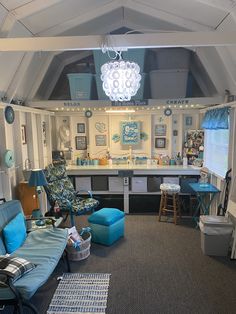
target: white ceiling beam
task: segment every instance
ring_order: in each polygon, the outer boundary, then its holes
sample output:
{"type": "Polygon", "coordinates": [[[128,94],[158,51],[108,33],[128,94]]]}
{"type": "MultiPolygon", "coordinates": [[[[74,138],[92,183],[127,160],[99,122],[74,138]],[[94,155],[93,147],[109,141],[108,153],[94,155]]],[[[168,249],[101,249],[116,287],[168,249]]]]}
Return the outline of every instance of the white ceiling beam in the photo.
{"type": "Polygon", "coordinates": [[[213,7],[224,10],[225,11],[229,11],[234,7],[236,6],[236,1],[234,0],[223,0],[225,1],[219,0],[198,0],[196,1],[207,5],[213,7]]]}
{"type": "Polygon", "coordinates": [[[154,18],[159,19],[165,21],[174,25],[180,26],[181,28],[185,28],[193,31],[197,30],[201,31],[212,30],[214,29],[208,26],[209,25],[204,25],[188,18],[184,17],[180,17],[176,15],[172,14],[160,9],[157,9],[149,5],[148,6],[148,2],[143,3],[139,3],[136,1],[130,1],[125,4],[125,8],[129,8],[129,9],[137,11],[140,13],[145,14],[154,18]]]}
{"type": "Polygon", "coordinates": [[[1,28],[0,31],[0,37],[2,38],[7,37],[14,25],[16,21],[14,17],[10,14],[7,14],[5,18],[1,28]]]}
{"type": "Polygon", "coordinates": [[[36,79],[29,93],[26,97],[26,101],[33,99],[44,78],[49,67],[55,55],[55,53],[51,53],[43,59],[37,75],[36,78],[36,79]]]}
{"type": "Polygon", "coordinates": [[[11,51],[52,51],[85,50],[100,49],[107,39],[112,43],[113,47],[117,49],[121,48],[149,48],[184,47],[202,47],[219,46],[217,47],[226,46],[236,46],[236,31],[226,32],[214,32],[183,32],[169,33],[147,34],[136,34],[118,35],[100,36],[101,35],[86,36],[50,37],[36,38],[4,38],[0,39],[0,51],[10,52],[11,51]]]}
{"type": "Polygon", "coordinates": [[[35,13],[39,11],[41,11],[58,3],[64,1],[62,0],[52,0],[48,1],[42,0],[34,0],[20,6],[9,12],[16,18],[14,19],[18,20],[34,14],[35,13]]]}
{"type": "MultiPolygon", "coordinates": [[[[113,11],[121,7],[123,2],[119,0],[115,0],[105,5],[94,6],[94,9],[90,9],[86,14],[81,15],[80,16],[78,11],[78,16],[75,18],[68,18],[68,20],[59,24],[44,30],[44,31],[37,33],[36,35],[41,37],[46,36],[53,36],[64,33],[65,32],[71,29],[80,25],[98,18],[100,16],[104,15],[113,11]]],[[[100,2],[96,2],[97,5],[100,2]]]]}

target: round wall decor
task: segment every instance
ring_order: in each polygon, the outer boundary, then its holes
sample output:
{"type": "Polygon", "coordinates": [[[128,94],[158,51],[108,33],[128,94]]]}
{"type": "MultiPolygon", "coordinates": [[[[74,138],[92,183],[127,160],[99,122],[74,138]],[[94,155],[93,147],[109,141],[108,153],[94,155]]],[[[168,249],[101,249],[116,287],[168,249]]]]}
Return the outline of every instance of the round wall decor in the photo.
{"type": "Polygon", "coordinates": [[[85,117],[89,118],[92,117],[92,111],[90,110],[86,110],[85,113],[85,117]]]}
{"type": "Polygon", "coordinates": [[[14,121],[15,116],[14,109],[13,110],[12,106],[8,105],[7,107],[6,105],[5,112],[5,118],[7,122],[7,123],[12,124],[14,121]]]}
{"type": "Polygon", "coordinates": [[[172,110],[169,108],[165,109],[164,112],[165,116],[170,116],[172,114],[172,110]]]}
{"type": "Polygon", "coordinates": [[[8,168],[11,168],[14,164],[15,160],[14,159],[14,155],[12,150],[6,150],[3,157],[5,166],[8,168]]]}

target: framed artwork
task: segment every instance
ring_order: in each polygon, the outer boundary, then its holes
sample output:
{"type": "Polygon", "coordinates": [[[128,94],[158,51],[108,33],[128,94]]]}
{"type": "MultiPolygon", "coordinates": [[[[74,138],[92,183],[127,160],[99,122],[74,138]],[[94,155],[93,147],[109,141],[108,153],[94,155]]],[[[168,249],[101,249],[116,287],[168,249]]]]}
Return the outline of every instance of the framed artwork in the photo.
{"type": "Polygon", "coordinates": [[[76,136],[75,138],[75,142],[76,150],[86,150],[87,148],[87,140],[86,136],[76,136]]]}
{"type": "Polygon", "coordinates": [[[85,133],[85,123],[77,123],[77,133],[85,133]]]}
{"type": "Polygon", "coordinates": [[[192,116],[186,116],[185,119],[185,125],[188,126],[192,126],[192,116]]]}
{"type": "Polygon", "coordinates": [[[155,136],[166,136],[166,124],[158,124],[156,125],[155,126],[155,136]]]}
{"type": "Polygon", "coordinates": [[[21,140],[22,144],[26,144],[26,125],[21,125],[21,140]]]}
{"type": "Polygon", "coordinates": [[[46,145],[46,123],[44,120],[42,123],[42,129],[43,143],[45,147],[46,145]]]}
{"type": "Polygon", "coordinates": [[[178,130],[173,130],[173,136],[178,136],[178,130]]]}
{"type": "Polygon", "coordinates": [[[96,146],[107,146],[107,140],[106,135],[95,135],[95,140],[96,146]]]}
{"type": "Polygon", "coordinates": [[[140,122],[138,121],[123,121],[120,123],[121,133],[121,144],[126,145],[135,145],[140,143],[140,122]]]}
{"type": "Polygon", "coordinates": [[[155,148],[166,148],[166,138],[155,138],[155,148]]]}

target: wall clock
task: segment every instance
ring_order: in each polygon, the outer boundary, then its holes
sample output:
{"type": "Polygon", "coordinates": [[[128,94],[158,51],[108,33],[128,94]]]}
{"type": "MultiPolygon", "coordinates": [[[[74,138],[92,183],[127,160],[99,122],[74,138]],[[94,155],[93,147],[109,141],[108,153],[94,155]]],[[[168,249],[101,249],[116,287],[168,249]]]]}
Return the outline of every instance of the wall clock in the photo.
{"type": "Polygon", "coordinates": [[[12,124],[14,121],[15,116],[14,109],[13,110],[12,106],[6,106],[5,111],[5,118],[7,122],[7,123],[12,124]]]}
{"type": "Polygon", "coordinates": [[[6,150],[3,157],[4,163],[7,168],[11,168],[14,164],[14,155],[12,150],[6,150]]]}
{"type": "Polygon", "coordinates": [[[85,113],[85,117],[89,118],[92,117],[92,111],[90,110],[86,110],[85,113]]]}
{"type": "Polygon", "coordinates": [[[164,112],[165,116],[170,116],[172,114],[172,110],[169,108],[165,109],[164,112]]]}

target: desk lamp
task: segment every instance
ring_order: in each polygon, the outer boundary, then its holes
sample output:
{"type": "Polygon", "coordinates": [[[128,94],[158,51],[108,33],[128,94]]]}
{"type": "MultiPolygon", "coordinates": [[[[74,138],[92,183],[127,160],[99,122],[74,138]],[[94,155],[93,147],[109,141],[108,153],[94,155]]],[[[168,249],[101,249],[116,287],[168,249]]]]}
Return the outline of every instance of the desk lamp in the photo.
{"type": "Polygon", "coordinates": [[[39,204],[41,215],[42,213],[42,202],[41,198],[42,186],[44,186],[48,184],[46,178],[42,169],[33,169],[31,172],[31,174],[29,180],[29,186],[34,186],[36,187],[37,195],[38,193],[39,204]]]}

